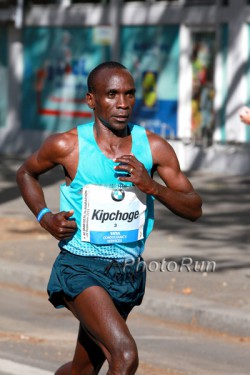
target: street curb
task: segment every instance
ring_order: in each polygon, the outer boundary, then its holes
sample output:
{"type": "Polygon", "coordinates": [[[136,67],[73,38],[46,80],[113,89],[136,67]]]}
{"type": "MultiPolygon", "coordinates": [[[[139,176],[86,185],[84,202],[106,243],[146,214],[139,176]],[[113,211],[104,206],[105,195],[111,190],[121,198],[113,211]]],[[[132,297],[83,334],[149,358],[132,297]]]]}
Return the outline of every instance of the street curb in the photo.
{"type": "MultiPolygon", "coordinates": [[[[137,307],[136,311],[142,314],[160,318],[177,323],[188,324],[188,325],[210,329],[235,336],[250,337],[250,318],[247,311],[241,310],[210,301],[199,299],[190,295],[182,295],[159,291],[146,286],[146,292],[141,306],[137,307]]],[[[26,288],[33,291],[46,292],[47,285],[51,270],[47,267],[28,264],[22,264],[11,261],[1,260],[0,267],[0,284],[17,286],[26,288]]]]}
{"type": "Polygon", "coordinates": [[[0,265],[0,284],[4,284],[16,286],[26,288],[35,291],[46,292],[47,288],[48,278],[49,280],[50,271],[48,267],[19,263],[11,261],[1,260],[0,265]]]}
{"type": "Polygon", "coordinates": [[[245,313],[238,309],[210,301],[200,299],[191,296],[177,295],[166,292],[157,291],[148,287],[145,294],[142,305],[138,307],[137,311],[144,314],[162,318],[178,323],[182,323],[204,328],[214,330],[236,336],[250,337],[250,318],[247,311],[245,313]]]}

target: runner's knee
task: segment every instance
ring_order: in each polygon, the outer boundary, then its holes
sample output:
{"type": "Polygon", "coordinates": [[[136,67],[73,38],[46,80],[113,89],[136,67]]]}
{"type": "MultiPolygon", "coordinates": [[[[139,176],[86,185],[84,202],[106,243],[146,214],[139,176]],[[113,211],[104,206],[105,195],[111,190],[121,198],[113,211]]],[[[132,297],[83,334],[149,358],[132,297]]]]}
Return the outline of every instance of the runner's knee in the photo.
{"type": "Polygon", "coordinates": [[[138,354],[137,347],[133,338],[131,337],[132,338],[128,338],[122,342],[118,345],[113,353],[111,353],[111,360],[110,367],[116,371],[118,371],[117,373],[126,375],[127,374],[132,375],[130,374],[134,374],[138,366],[139,361],[138,358],[138,354]]]}

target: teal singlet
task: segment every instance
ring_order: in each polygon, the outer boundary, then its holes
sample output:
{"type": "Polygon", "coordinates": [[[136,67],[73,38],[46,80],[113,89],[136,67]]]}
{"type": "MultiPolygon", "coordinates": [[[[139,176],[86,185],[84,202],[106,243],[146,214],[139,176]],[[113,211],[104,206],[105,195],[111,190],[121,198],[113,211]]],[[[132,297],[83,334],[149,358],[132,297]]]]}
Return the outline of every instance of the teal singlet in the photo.
{"type": "MultiPolygon", "coordinates": [[[[152,230],[154,221],[153,197],[147,194],[146,201],[145,223],[143,228],[144,234],[144,238],[136,241],[127,243],[97,244],[82,241],[81,234],[82,193],[84,186],[88,185],[121,186],[121,181],[118,180],[118,174],[113,167],[118,164],[111,160],[102,152],[97,143],[94,136],[94,123],[79,125],[77,128],[78,136],[79,154],[78,167],[75,178],[70,185],[62,184],[60,188],[60,210],[65,211],[74,210],[74,215],[71,219],[75,220],[78,228],[74,236],[69,240],[64,240],[59,242],[59,247],[67,250],[77,255],[116,259],[124,259],[130,257],[137,257],[141,255],[144,249],[146,239],[152,230]]],[[[153,163],[152,156],[148,139],[145,129],[139,125],[129,124],[132,138],[132,146],[131,153],[143,164],[150,176],[153,163]]],[[[122,182],[123,185],[129,186],[134,185],[129,182],[122,182]]]]}

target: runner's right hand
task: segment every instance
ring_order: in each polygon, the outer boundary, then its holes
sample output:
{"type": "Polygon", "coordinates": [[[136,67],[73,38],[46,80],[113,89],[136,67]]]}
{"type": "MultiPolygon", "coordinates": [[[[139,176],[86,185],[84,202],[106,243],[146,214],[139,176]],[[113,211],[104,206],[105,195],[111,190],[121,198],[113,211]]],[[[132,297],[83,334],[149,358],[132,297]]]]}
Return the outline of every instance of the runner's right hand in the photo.
{"type": "Polygon", "coordinates": [[[72,211],[62,211],[58,213],[54,214],[50,212],[46,213],[42,218],[40,222],[41,226],[45,229],[54,237],[58,240],[67,240],[71,238],[75,233],[77,229],[77,225],[74,219],[71,218],[74,213],[73,209],[72,211]]]}

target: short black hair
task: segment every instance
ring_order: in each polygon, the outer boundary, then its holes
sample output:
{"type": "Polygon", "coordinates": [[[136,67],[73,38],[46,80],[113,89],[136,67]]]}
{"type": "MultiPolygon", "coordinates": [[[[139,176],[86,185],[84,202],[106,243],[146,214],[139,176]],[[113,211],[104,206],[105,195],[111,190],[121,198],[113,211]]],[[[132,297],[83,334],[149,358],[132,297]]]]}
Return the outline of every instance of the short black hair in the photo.
{"type": "Polygon", "coordinates": [[[127,68],[125,66],[118,62],[114,61],[107,61],[105,62],[100,64],[95,67],[89,74],[87,81],[88,92],[92,93],[96,90],[94,88],[95,84],[95,80],[96,76],[101,70],[106,69],[122,69],[127,70],[127,68]]]}

